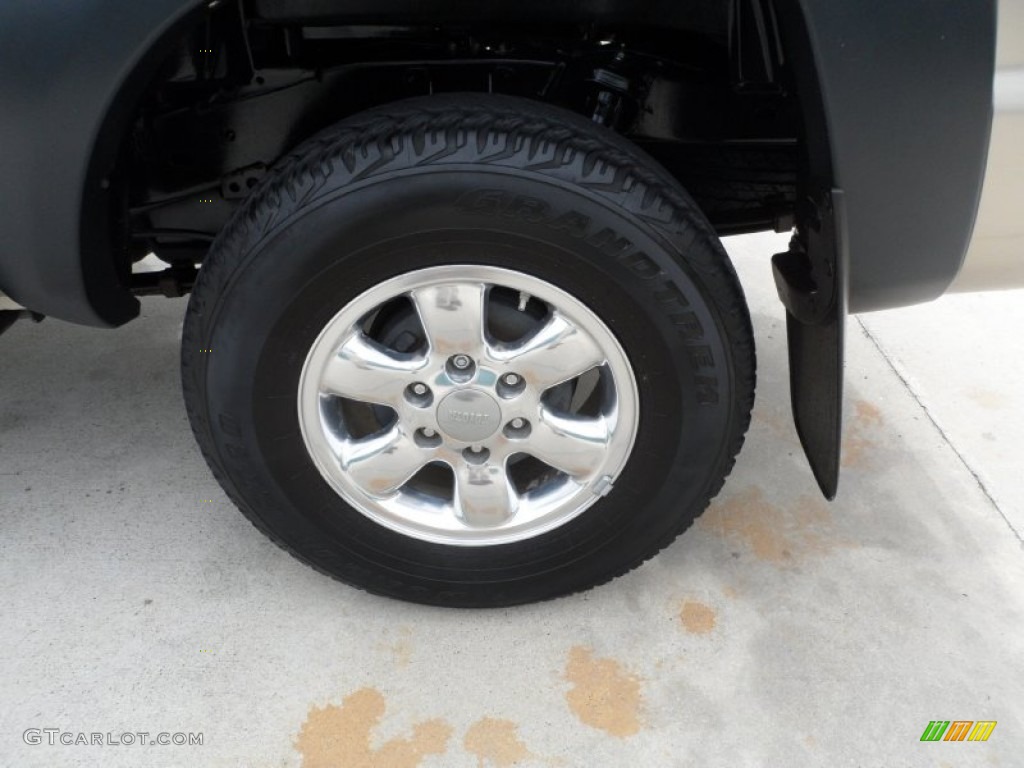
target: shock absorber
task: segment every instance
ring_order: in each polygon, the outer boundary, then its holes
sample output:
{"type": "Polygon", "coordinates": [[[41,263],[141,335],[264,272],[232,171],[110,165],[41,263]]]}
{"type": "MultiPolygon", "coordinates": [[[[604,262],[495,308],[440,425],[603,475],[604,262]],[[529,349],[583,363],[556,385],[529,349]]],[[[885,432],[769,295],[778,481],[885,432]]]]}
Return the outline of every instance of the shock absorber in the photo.
{"type": "Polygon", "coordinates": [[[632,80],[621,72],[626,57],[625,51],[620,49],[608,65],[594,69],[592,75],[588,80],[595,89],[594,103],[590,118],[595,122],[610,128],[619,128],[624,115],[626,100],[631,99],[632,80]]]}

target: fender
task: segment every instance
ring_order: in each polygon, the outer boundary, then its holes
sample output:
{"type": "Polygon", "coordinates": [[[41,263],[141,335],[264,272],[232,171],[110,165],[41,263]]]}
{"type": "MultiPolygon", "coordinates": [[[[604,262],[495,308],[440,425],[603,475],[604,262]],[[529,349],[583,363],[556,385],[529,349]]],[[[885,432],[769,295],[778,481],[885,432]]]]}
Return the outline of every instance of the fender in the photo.
{"type": "MultiPolygon", "coordinates": [[[[957,275],[970,238],[982,184],[991,125],[996,23],[996,0],[900,0],[869,5],[838,0],[775,0],[770,6],[779,22],[783,52],[794,79],[803,119],[805,157],[793,248],[774,260],[776,282],[788,316],[793,411],[800,437],[822,491],[831,499],[838,483],[842,411],[843,330],[846,314],[929,301],[942,293],[957,275]]],[[[89,325],[116,326],[138,314],[138,303],[116,271],[109,219],[109,177],[132,112],[174,35],[207,7],[195,0],[78,0],[42,0],[31,5],[0,3],[0,169],[8,182],[0,188],[0,290],[31,311],[89,325]]],[[[336,14],[350,8],[380,16],[495,14],[499,9],[392,0],[383,7],[355,0],[263,0],[271,12],[336,14]]],[[[556,6],[559,13],[598,17],[605,5],[582,0],[556,6]]],[[[657,10],[654,2],[621,6],[616,18],[657,10]]]]}
{"type": "Polygon", "coordinates": [[[846,314],[925,302],[942,294],[959,272],[971,235],[981,193],[991,128],[996,34],[996,0],[965,4],[951,0],[908,0],[871,6],[834,0],[777,0],[786,51],[791,55],[803,113],[807,167],[797,213],[797,234],[789,251],[773,258],[776,285],[787,312],[792,408],[800,440],[822,492],[830,500],[836,495],[840,468],[845,326],[846,314]]]}
{"type": "Polygon", "coordinates": [[[124,131],[137,100],[155,70],[165,49],[161,46],[202,6],[194,0],[73,0],[40,0],[30,3],[0,3],[0,157],[0,233],[0,286],[12,299],[36,312],[87,325],[114,327],[137,316],[140,306],[116,273],[108,222],[109,192],[104,180],[113,167],[124,131]]]}

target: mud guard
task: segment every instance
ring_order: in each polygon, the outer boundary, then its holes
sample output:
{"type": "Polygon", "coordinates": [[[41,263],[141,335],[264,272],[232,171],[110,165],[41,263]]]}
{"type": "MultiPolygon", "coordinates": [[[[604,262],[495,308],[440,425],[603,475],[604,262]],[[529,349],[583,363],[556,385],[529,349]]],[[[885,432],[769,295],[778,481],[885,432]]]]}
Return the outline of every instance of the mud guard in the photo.
{"type": "Polygon", "coordinates": [[[798,435],[818,485],[827,499],[832,500],[837,493],[841,454],[845,326],[847,313],[848,257],[844,196],[841,190],[824,188],[806,200],[802,218],[803,225],[791,242],[789,250],[774,256],[772,262],[777,290],[787,312],[791,404],[798,435]]]}

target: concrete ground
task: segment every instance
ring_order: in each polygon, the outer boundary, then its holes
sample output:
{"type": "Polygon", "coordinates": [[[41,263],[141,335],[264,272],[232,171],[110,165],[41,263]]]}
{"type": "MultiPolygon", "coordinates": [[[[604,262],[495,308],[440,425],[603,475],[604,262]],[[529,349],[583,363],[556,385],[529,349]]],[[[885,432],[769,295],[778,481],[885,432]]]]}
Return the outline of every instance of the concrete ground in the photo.
{"type": "Polygon", "coordinates": [[[817,492],[790,425],[782,309],[773,294],[767,257],[785,240],[761,235],[729,242],[750,298],[759,347],[759,396],[747,444],[722,494],[695,527],[649,564],[612,584],[579,596],[513,610],[462,612],[401,604],[346,588],[302,566],[258,534],[224,497],[194,446],[180,399],[176,356],[184,301],[145,300],[142,319],[118,332],[19,322],[0,342],[0,765],[22,768],[62,766],[283,768],[537,766],[1020,766],[1024,757],[1024,396],[1020,330],[1024,328],[1024,292],[950,298],[929,306],[853,319],[849,324],[845,456],[839,499],[827,505],[817,492]],[[29,728],[104,734],[149,732],[146,744],[108,745],[25,744],[29,728]],[[999,722],[987,743],[919,741],[930,720],[993,720],[999,722]],[[149,745],[158,732],[202,732],[203,746],[149,745]]]}

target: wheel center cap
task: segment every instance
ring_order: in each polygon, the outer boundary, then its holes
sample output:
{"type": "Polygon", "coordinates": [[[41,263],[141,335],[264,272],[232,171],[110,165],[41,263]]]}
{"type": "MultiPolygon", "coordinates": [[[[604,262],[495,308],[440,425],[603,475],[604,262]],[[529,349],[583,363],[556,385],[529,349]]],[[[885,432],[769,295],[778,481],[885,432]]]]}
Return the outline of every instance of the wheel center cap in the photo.
{"type": "Polygon", "coordinates": [[[465,389],[453,392],[442,399],[439,404],[436,413],[438,423],[442,431],[452,438],[457,440],[471,443],[481,441],[491,436],[499,427],[501,420],[501,410],[496,400],[484,392],[473,389],[465,389]]]}

